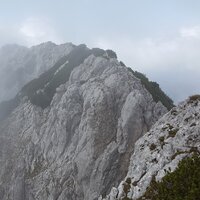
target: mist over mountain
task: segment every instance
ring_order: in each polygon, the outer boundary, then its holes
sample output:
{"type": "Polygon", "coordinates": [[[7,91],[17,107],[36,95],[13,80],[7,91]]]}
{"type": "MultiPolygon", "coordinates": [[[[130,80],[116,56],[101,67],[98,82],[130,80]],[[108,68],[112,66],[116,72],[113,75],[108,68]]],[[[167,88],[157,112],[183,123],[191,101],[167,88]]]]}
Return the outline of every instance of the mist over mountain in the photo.
{"type": "Polygon", "coordinates": [[[155,123],[149,132],[148,132],[136,142],[134,152],[130,160],[130,163],[127,175],[117,188],[113,187],[110,194],[104,199],[119,200],[137,200],[148,199],[152,200],[161,199],[167,200],[180,199],[199,199],[200,191],[200,173],[199,169],[200,157],[200,112],[200,95],[194,95],[189,98],[172,109],[155,123]]]}
{"type": "Polygon", "coordinates": [[[14,97],[24,85],[44,72],[53,66],[57,60],[63,56],[68,54],[75,46],[74,44],[68,43],[60,45],[57,45],[51,42],[47,42],[30,48],[14,44],[3,46],[0,50],[0,102],[3,101],[8,100],[14,97]]]}
{"type": "MultiPolygon", "coordinates": [[[[118,60],[116,53],[112,50],[105,50],[98,48],[89,49],[85,44],[75,45],[69,43],[58,45],[49,42],[29,48],[13,45],[6,46],[1,49],[4,76],[13,77],[18,68],[20,72],[15,77],[14,81],[10,83],[10,87],[15,89],[8,100],[0,102],[0,199],[5,200],[100,200],[122,200],[144,198],[148,197],[148,188],[153,183],[165,177],[164,173],[169,167],[173,173],[182,159],[199,152],[199,95],[194,96],[175,108],[171,99],[163,92],[158,83],[151,81],[144,75],[126,66],[123,62],[118,60]],[[10,67],[12,73],[5,73],[5,66],[10,67]]],[[[4,78],[1,82],[5,84],[1,89],[5,94],[8,80],[4,78]]]]}
{"type": "MultiPolygon", "coordinates": [[[[98,48],[90,49],[85,45],[74,46],[70,44],[67,52],[56,52],[57,61],[54,56],[50,57],[42,56],[41,51],[46,55],[52,47],[59,48],[64,46],[57,46],[51,43],[47,43],[31,48],[31,51],[35,50],[40,57],[39,62],[33,65],[34,73],[29,77],[30,81],[22,87],[14,98],[0,104],[1,119],[0,126],[1,140],[0,155],[1,169],[0,173],[1,189],[1,199],[13,199],[17,200],[34,199],[95,199],[101,194],[107,194],[112,187],[111,182],[117,185],[127,173],[129,161],[136,140],[144,134],[158,118],[168,111],[158,98],[155,102],[150,92],[161,92],[148,90],[148,81],[144,85],[123,63],[118,61],[116,53],[111,50],[103,50],[98,48]],[[50,66],[44,65],[40,63],[50,63],[50,66]],[[33,80],[33,75],[40,75],[33,80]]],[[[17,59],[11,64],[18,63],[18,69],[26,69],[26,67],[21,68],[19,63],[24,63],[23,58],[15,50],[14,55],[18,55],[17,59]]],[[[26,48],[17,46],[23,52],[27,52],[26,48]]]]}
{"type": "MultiPolygon", "coordinates": [[[[43,108],[43,109],[49,106],[56,91],[56,88],[68,81],[70,74],[74,68],[78,66],[90,55],[107,57],[106,56],[117,59],[117,56],[115,52],[111,50],[105,50],[97,48],[90,49],[84,44],[76,46],[71,43],[61,44],[63,45],[57,45],[51,42],[47,42],[39,45],[28,48],[17,45],[7,45],[1,49],[3,58],[2,60],[3,66],[6,66],[11,69],[9,73],[2,73],[3,79],[1,80],[2,84],[0,88],[2,90],[1,97],[3,98],[7,98],[8,100],[0,102],[0,121],[6,117],[20,104],[20,99],[27,96],[33,104],[43,108]],[[26,82],[30,83],[25,84],[26,82]]],[[[126,68],[135,76],[140,79],[145,88],[150,92],[155,102],[161,101],[161,102],[167,109],[171,109],[173,106],[173,101],[162,91],[157,83],[149,81],[147,77],[139,72],[135,72],[130,68],[126,68]]],[[[120,61],[121,65],[125,67],[124,63],[120,61]]]]}
{"type": "Polygon", "coordinates": [[[91,0],[63,1],[35,0],[26,1],[2,0],[0,8],[1,15],[0,22],[0,200],[200,200],[200,58],[200,1],[196,0],[138,1],[128,0],[124,1],[108,0],[95,1],[91,0]]]}

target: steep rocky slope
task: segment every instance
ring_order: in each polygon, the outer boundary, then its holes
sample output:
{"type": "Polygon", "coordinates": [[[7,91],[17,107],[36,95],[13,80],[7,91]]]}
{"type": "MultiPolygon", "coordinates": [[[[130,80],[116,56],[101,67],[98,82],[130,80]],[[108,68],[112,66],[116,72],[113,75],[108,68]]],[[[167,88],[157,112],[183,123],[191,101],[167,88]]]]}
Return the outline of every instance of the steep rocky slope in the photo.
{"type": "Polygon", "coordinates": [[[118,61],[113,51],[104,51],[96,49],[91,51],[84,47],[87,56],[82,59],[78,65],[71,65],[71,57],[68,57],[64,62],[66,66],[60,65],[47,72],[47,82],[42,82],[40,78],[33,82],[37,83],[40,82],[39,87],[33,87],[32,93],[39,94],[39,91],[46,95],[51,94],[43,88],[50,83],[58,75],[59,71],[67,67],[71,66],[70,71],[64,74],[68,77],[62,81],[55,90],[50,102],[44,107],[33,102],[32,96],[22,91],[18,94],[19,102],[12,112],[9,117],[0,122],[0,162],[1,166],[0,173],[0,199],[7,200],[82,200],[92,200],[97,199],[100,194],[104,195],[108,194],[112,186],[117,186],[126,175],[128,168],[130,156],[132,155],[135,141],[145,133],[167,110],[160,102],[154,102],[152,96],[135,76],[124,66],[118,61]]]}
{"type": "Polygon", "coordinates": [[[67,44],[57,45],[51,42],[47,42],[42,44],[28,48],[23,46],[15,45],[6,45],[0,49],[0,101],[7,100],[14,97],[24,85],[34,78],[38,77],[41,74],[52,67],[59,59],[70,52],[76,46],[68,42],[67,44]]]}
{"type": "MultiPolygon", "coordinates": [[[[156,181],[161,181],[164,176],[166,176],[167,172],[173,172],[176,168],[178,164],[182,159],[195,153],[199,154],[200,152],[200,95],[190,97],[188,100],[179,104],[178,107],[174,108],[168,113],[162,117],[159,121],[155,123],[151,130],[136,142],[134,152],[130,160],[129,170],[125,179],[120,184],[118,188],[112,188],[110,195],[106,199],[112,200],[121,199],[137,199],[143,195],[153,179],[156,181]]],[[[197,184],[200,184],[200,176],[199,179],[197,184]]],[[[150,196],[154,196],[152,192],[150,196]]],[[[146,199],[145,197],[140,199],[146,199]]],[[[180,187],[176,185],[175,187],[180,187]]]]}
{"type": "Polygon", "coordinates": [[[49,106],[56,91],[56,88],[62,84],[67,82],[71,73],[73,69],[81,64],[87,57],[91,55],[98,56],[102,56],[105,58],[109,56],[111,58],[117,58],[116,53],[111,50],[107,50],[105,51],[101,49],[97,48],[89,49],[86,45],[82,44],[73,48],[70,52],[62,57],[57,61],[53,67],[41,74],[38,78],[34,79],[25,85],[20,91],[13,99],[6,101],[0,102],[0,122],[4,119],[19,105],[20,101],[23,97],[28,97],[32,104],[36,105],[44,109],[49,106]]]}

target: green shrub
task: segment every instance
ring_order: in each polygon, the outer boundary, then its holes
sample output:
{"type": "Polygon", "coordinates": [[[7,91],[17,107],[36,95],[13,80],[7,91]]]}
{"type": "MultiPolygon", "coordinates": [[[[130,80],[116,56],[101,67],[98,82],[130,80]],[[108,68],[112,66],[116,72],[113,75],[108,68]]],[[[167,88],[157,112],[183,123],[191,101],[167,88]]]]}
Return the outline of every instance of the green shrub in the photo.
{"type": "Polygon", "coordinates": [[[168,134],[168,138],[171,137],[175,137],[175,136],[179,129],[172,129],[174,130],[169,130],[168,134]]]}
{"type": "Polygon", "coordinates": [[[159,139],[161,146],[162,150],[163,148],[163,147],[165,144],[164,139],[165,141],[165,137],[163,136],[162,135],[159,139]]]}
{"type": "Polygon", "coordinates": [[[166,125],[167,125],[169,129],[173,129],[174,128],[171,124],[167,123],[166,125]]]}
{"type": "Polygon", "coordinates": [[[191,102],[199,100],[200,102],[200,95],[197,94],[189,97],[189,102],[191,102]]]}
{"type": "Polygon", "coordinates": [[[116,53],[112,50],[108,49],[107,51],[106,49],[106,52],[110,58],[116,58],[117,60],[117,56],[116,53]]]}
{"type": "Polygon", "coordinates": [[[199,154],[195,153],[194,153],[192,157],[183,159],[178,165],[177,169],[173,172],[167,172],[167,174],[160,182],[156,182],[155,177],[152,177],[152,180],[144,195],[137,200],[141,200],[143,199],[154,200],[199,200],[200,198],[200,158],[199,154]]]}
{"type": "Polygon", "coordinates": [[[161,136],[159,139],[160,142],[163,143],[165,138],[164,136],[161,136]]]}
{"type": "Polygon", "coordinates": [[[131,179],[132,178],[128,177],[125,182],[129,184],[131,184],[131,179]]]}
{"type": "Polygon", "coordinates": [[[187,151],[180,151],[178,150],[171,158],[171,160],[173,160],[179,155],[187,153],[187,151]]]}
{"type": "Polygon", "coordinates": [[[152,143],[149,148],[151,149],[149,150],[153,150],[156,149],[156,145],[153,143],[152,143]]]}
{"type": "Polygon", "coordinates": [[[131,178],[128,177],[124,183],[123,186],[123,190],[125,194],[125,197],[122,198],[122,200],[131,200],[131,199],[127,197],[129,190],[130,192],[131,184],[131,178]]]}

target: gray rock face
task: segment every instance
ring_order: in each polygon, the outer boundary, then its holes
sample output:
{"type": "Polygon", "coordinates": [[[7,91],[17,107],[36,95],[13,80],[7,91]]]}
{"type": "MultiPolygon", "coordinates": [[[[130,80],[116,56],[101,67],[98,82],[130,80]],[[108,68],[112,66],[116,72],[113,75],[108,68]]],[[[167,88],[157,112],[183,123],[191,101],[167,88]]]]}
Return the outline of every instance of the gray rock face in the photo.
{"type": "MultiPolygon", "coordinates": [[[[151,130],[138,140],[135,145],[135,149],[133,155],[131,156],[129,168],[126,178],[120,183],[118,188],[113,187],[110,194],[104,199],[109,200],[118,200],[122,199],[125,195],[124,189],[124,185],[127,179],[131,180],[130,186],[131,186],[128,196],[131,199],[135,200],[142,196],[151,182],[153,175],[156,179],[158,181],[166,175],[166,171],[174,171],[179,163],[184,157],[188,156],[194,152],[200,151],[200,101],[198,100],[192,102],[188,100],[179,105],[177,108],[173,108],[170,112],[163,116],[159,121],[155,123],[151,130]]],[[[103,199],[100,196],[99,200],[103,199]]]]}
{"type": "Polygon", "coordinates": [[[7,100],[14,97],[25,84],[31,80],[37,77],[45,71],[52,67],[56,62],[61,57],[68,54],[74,47],[74,45],[70,43],[59,45],[49,42],[28,48],[22,46],[14,45],[6,45],[0,49],[0,101],[7,100]]]}
{"type": "Polygon", "coordinates": [[[131,74],[126,67],[122,66],[115,58],[103,57],[96,57],[91,55],[79,66],[74,69],[71,74],[68,82],[62,85],[58,88],[50,106],[44,110],[33,105],[25,98],[8,119],[1,122],[0,129],[0,163],[1,167],[0,172],[0,194],[2,200],[96,200],[100,194],[107,195],[113,186],[117,186],[127,173],[130,157],[133,152],[135,141],[145,133],[157,119],[167,111],[165,107],[160,103],[155,103],[151,96],[138,79],[131,74]]]}

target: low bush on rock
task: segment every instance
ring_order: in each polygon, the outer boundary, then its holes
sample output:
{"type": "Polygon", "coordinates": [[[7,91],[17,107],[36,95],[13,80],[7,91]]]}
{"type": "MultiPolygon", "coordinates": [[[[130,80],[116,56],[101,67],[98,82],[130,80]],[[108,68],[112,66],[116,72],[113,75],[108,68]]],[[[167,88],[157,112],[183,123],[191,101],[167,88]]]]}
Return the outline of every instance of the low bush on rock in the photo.
{"type": "Polygon", "coordinates": [[[192,157],[186,158],[182,160],[179,164],[177,168],[174,172],[167,172],[167,174],[160,182],[156,182],[155,177],[153,177],[150,185],[147,189],[144,195],[137,200],[141,200],[146,199],[151,200],[199,200],[200,198],[200,155],[196,153],[194,153],[192,157]]]}

